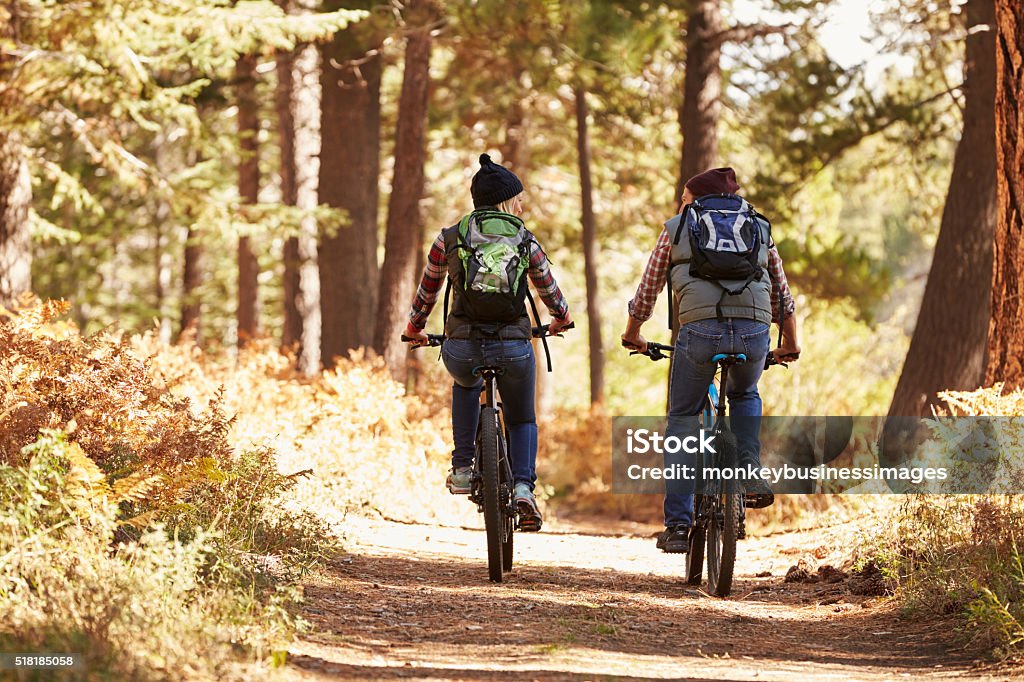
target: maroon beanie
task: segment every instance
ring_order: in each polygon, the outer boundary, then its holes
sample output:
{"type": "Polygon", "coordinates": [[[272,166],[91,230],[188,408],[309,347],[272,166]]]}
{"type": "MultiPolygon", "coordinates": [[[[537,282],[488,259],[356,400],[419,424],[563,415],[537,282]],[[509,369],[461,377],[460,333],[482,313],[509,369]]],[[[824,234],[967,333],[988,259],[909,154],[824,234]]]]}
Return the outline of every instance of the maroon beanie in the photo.
{"type": "Polygon", "coordinates": [[[695,198],[711,194],[733,194],[741,188],[736,179],[735,171],[729,167],[709,170],[694,176],[687,181],[685,185],[695,198]]]}

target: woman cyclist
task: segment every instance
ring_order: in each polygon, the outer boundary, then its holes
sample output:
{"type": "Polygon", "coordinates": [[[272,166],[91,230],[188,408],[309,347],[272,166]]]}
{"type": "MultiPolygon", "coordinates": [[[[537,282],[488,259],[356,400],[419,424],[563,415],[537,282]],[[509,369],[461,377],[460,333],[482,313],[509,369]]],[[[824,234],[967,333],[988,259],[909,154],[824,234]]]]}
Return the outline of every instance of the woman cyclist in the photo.
{"type": "Polygon", "coordinates": [[[509,435],[509,450],[514,486],[514,498],[523,531],[540,531],[542,520],[533,494],[538,436],[534,401],[535,367],[530,320],[525,299],[528,294],[527,274],[553,319],[548,331],[553,335],[571,323],[568,306],[552,274],[544,251],[519,218],[523,212],[523,185],[517,176],[483,154],[470,188],[475,209],[457,224],[443,229],[433,243],[412,307],[406,332],[414,346],[429,342],[423,330],[446,276],[451,280],[452,309],[445,323],[446,340],[442,347],[442,359],[452,378],[452,422],[454,445],[451,470],[445,483],[452,494],[470,494],[472,486],[474,447],[479,416],[482,380],[473,374],[473,368],[483,365],[501,366],[504,371],[497,379],[509,435]]]}

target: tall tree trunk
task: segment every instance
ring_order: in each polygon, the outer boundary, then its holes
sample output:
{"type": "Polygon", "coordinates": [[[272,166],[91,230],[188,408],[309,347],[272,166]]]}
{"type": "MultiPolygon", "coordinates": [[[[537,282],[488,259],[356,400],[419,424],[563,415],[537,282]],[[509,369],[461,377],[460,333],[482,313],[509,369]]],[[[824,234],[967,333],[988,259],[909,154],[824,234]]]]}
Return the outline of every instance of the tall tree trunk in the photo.
{"type": "Polygon", "coordinates": [[[679,111],[679,124],[683,139],[681,159],[675,195],[672,200],[674,207],[678,202],[685,183],[689,178],[714,166],[718,155],[718,139],[717,128],[721,105],[721,71],[720,66],[722,25],[721,0],[690,0],[685,41],[686,59],[682,106],[679,111]]]}
{"type": "Polygon", "coordinates": [[[892,416],[928,416],[940,390],[971,390],[981,385],[985,377],[986,349],[990,312],[994,236],[996,227],[996,181],[994,113],[995,60],[993,31],[987,30],[970,32],[971,27],[992,25],[994,18],[993,0],[970,0],[966,7],[968,33],[966,55],[964,130],[956,151],[950,184],[928,280],[907,357],[889,411],[892,416]]]}
{"type": "Polygon", "coordinates": [[[991,315],[988,344],[988,362],[986,383],[1004,382],[1007,388],[1018,388],[1024,385],[1024,272],[1024,164],[1024,5],[1018,0],[996,0],[996,62],[995,125],[997,164],[997,210],[998,224],[995,240],[995,260],[992,284],[991,315]]]}
{"type": "MultiPolygon", "coordinates": [[[[686,59],[682,101],[678,119],[683,140],[678,178],[671,204],[674,210],[678,206],[686,181],[695,175],[715,166],[718,155],[718,135],[717,130],[721,106],[721,46],[723,26],[721,11],[721,0],[690,0],[687,11],[688,15],[685,41],[686,59]]],[[[674,300],[669,322],[673,346],[678,335],[678,316],[674,300]]],[[[666,398],[666,412],[670,407],[670,393],[666,398]]],[[[671,376],[671,359],[668,370],[671,376]]]]}
{"type": "Polygon", "coordinates": [[[202,248],[196,228],[190,225],[187,230],[184,252],[182,301],[181,322],[179,334],[179,342],[183,336],[192,335],[197,343],[201,343],[202,338],[201,317],[201,302],[199,296],[199,288],[202,282],[202,248]]]}
{"type": "MultiPolygon", "coordinates": [[[[281,202],[289,206],[296,206],[298,197],[297,174],[295,147],[294,80],[293,76],[294,52],[283,52],[276,56],[277,85],[275,94],[280,160],[281,202]]],[[[301,276],[301,261],[298,236],[289,236],[285,242],[283,252],[284,269],[283,282],[283,315],[282,346],[296,351],[297,357],[302,355],[303,318],[300,311],[302,303],[301,276]]],[[[289,3],[285,0],[279,0],[278,4],[287,12],[289,3]]]]}
{"type": "Polygon", "coordinates": [[[0,305],[8,306],[22,293],[31,290],[31,259],[29,224],[29,209],[31,198],[31,187],[29,173],[16,134],[0,133],[0,305]]]}
{"type": "Polygon", "coordinates": [[[596,239],[596,228],[592,197],[591,156],[588,126],[588,116],[587,91],[583,86],[577,86],[575,90],[575,103],[577,130],[577,146],[581,193],[582,225],[582,242],[584,261],[589,341],[590,381],[590,398],[592,406],[603,402],[604,375],[604,359],[601,332],[601,319],[598,294],[596,239]]]}
{"type": "Polygon", "coordinates": [[[322,359],[326,366],[332,366],[334,358],[347,355],[348,350],[372,345],[377,306],[378,269],[377,258],[378,234],[377,216],[380,138],[380,89],[382,65],[377,41],[367,41],[358,24],[337,33],[330,42],[321,47],[322,65],[321,144],[319,184],[319,202],[346,210],[349,224],[321,237],[318,253],[321,295],[322,335],[321,341],[322,359]]]}
{"type": "MultiPolygon", "coordinates": [[[[244,55],[237,60],[236,67],[238,110],[238,126],[240,153],[238,173],[239,192],[243,203],[257,204],[259,189],[259,161],[258,150],[259,113],[256,95],[256,56],[244,55]]],[[[243,346],[258,333],[258,280],[259,268],[257,260],[252,251],[250,236],[240,237],[237,250],[238,270],[238,302],[237,317],[239,346],[243,346]]]]}
{"type": "MultiPolygon", "coordinates": [[[[523,184],[527,184],[526,175],[531,162],[531,154],[529,139],[530,120],[527,107],[521,99],[515,99],[509,108],[502,142],[498,146],[504,166],[514,169],[523,184]]],[[[520,71],[514,78],[514,82],[522,84],[526,71],[520,71]]]]}
{"type": "Polygon", "coordinates": [[[434,16],[431,0],[408,0],[405,9],[405,17],[408,27],[402,88],[400,97],[395,146],[395,169],[388,209],[385,258],[381,272],[379,299],[380,306],[375,331],[375,348],[383,357],[395,379],[405,383],[407,350],[399,338],[405,326],[415,286],[417,254],[420,247],[422,223],[420,204],[424,188],[424,165],[426,157],[426,123],[429,92],[429,66],[431,51],[431,24],[434,16]]]}

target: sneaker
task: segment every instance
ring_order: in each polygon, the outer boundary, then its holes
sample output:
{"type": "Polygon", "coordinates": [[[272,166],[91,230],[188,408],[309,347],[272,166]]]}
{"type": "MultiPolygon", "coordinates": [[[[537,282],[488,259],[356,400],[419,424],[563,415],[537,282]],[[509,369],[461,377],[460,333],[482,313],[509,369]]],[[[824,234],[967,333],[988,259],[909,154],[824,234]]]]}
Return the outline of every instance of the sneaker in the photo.
{"type": "Polygon", "coordinates": [[[689,549],[689,537],[690,527],[678,525],[668,527],[661,533],[657,536],[656,547],[667,553],[688,553],[689,549]]]}
{"type": "Polygon", "coordinates": [[[542,518],[536,503],[535,495],[529,485],[523,482],[515,484],[514,493],[514,501],[519,517],[519,530],[523,532],[536,532],[540,530],[542,525],[542,518]]]}
{"type": "Polygon", "coordinates": [[[773,504],[774,500],[774,494],[767,482],[757,476],[744,482],[745,503],[748,508],[757,509],[767,507],[773,504]]]}
{"type": "Polygon", "coordinates": [[[446,486],[451,494],[463,495],[467,495],[471,493],[473,476],[473,469],[469,466],[454,468],[449,473],[446,482],[446,486]]]}

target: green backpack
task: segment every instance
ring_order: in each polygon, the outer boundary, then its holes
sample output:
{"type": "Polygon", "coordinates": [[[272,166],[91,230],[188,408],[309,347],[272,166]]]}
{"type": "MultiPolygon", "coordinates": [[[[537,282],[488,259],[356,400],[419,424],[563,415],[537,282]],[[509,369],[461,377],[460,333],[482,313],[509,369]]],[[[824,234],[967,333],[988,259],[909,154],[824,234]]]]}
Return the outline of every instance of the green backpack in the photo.
{"type": "Polygon", "coordinates": [[[525,313],[524,300],[529,290],[524,278],[529,267],[532,236],[518,217],[491,209],[485,209],[465,215],[458,225],[456,248],[462,271],[460,298],[464,312],[473,319],[489,322],[513,322],[525,313]]]}

